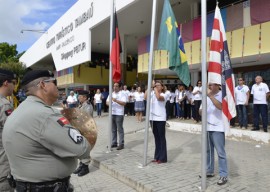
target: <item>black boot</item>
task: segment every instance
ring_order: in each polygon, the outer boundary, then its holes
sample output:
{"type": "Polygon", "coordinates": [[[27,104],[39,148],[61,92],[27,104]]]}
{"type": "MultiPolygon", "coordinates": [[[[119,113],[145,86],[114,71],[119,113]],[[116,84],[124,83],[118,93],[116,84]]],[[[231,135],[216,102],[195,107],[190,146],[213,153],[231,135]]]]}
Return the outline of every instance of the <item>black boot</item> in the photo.
{"type": "Polygon", "coordinates": [[[89,173],[89,169],[88,165],[82,164],[82,167],[79,173],[78,174],[79,177],[83,176],[89,173]]]}
{"type": "Polygon", "coordinates": [[[77,174],[82,170],[83,163],[80,162],[79,165],[79,167],[72,173],[77,174]]]}

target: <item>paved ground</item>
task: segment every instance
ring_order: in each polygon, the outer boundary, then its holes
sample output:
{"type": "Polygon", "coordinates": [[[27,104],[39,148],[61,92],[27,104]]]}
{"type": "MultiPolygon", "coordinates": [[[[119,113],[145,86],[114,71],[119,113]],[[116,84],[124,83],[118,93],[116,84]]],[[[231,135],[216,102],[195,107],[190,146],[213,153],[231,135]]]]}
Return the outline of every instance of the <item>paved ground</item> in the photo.
{"type": "MultiPolygon", "coordinates": [[[[109,153],[107,149],[108,139],[108,116],[105,115],[101,118],[95,118],[98,128],[98,139],[96,145],[91,153],[93,160],[90,167],[91,173],[86,176],[79,178],[73,175],[72,182],[75,187],[75,191],[128,191],[172,191],[193,192],[200,191],[201,180],[199,178],[201,166],[200,162],[201,158],[201,146],[200,142],[201,138],[199,134],[194,134],[171,130],[171,126],[166,133],[168,153],[168,163],[158,165],[151,162],[154,151],[154,146],[153,135],[149,131],[148,158],[147,156],[148,165],[144,167],[142,165],[143,160],[144,138],[143,128],[145,127],[145,122],[141,123],[137,123],[134,117],[126,117],[124,122],[125,136],[125,149],[120,151],[113,150],[109,153]]],[[[228,158],[229,176],[229,182],[223,186],[217,186],[218,175],[216,170],[216,177],[207,180],[207,191],[217,191],[221,192],[225,191],[262,192],[268,192],[270,187],[269,177],[270,173],[270,156],[269,149],[270,145],[257,142],[244,142],[227,140],[226,149],[228,158]]]]}

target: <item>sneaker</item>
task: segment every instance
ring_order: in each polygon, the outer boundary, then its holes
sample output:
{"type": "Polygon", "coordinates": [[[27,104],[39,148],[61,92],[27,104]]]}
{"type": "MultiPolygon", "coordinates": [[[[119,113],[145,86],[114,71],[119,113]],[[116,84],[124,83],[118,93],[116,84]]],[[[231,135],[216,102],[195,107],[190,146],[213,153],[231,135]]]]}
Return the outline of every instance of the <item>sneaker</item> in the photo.
{"type": "Polygon", "coordinates": [[[220,177],[217,183],[218,185],[222,185],[226,184],[228,180],[227,177],[220,177]]]}
{"type": "Polygon", "coordinates": [[[117,144],[113,144],[112,146],[111,144],[111,148],[116,148],[117,146],[117,144]]]}
{"type": "Polygon", "coordinates": [[[81,177],[89,173],[89,169],[88,165],[83,164],[81,171],[78,173],[78,176],[81,177]]]}

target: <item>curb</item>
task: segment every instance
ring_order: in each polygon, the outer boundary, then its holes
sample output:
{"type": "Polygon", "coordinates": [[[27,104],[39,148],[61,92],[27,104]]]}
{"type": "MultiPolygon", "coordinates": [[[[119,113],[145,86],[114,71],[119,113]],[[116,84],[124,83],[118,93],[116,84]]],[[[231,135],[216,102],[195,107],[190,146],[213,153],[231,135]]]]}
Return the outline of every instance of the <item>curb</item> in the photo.
{"type": "MultiPolygon", "coordinates": [[[[226,132],[226,137],[229,139],[237,141],[257,142],[265,144],[269,144],[270,142],[270,135],[269,133],[254,131],[237,129],[233,128],[230,128],[228,132],[226,132]]],[[[186,132],[190,133],[201,134],[202,126],[201,124],[181,123],[183,122],[168,121],[168,122],[170,126],[168,129],[176,131],[186,132]]]]}

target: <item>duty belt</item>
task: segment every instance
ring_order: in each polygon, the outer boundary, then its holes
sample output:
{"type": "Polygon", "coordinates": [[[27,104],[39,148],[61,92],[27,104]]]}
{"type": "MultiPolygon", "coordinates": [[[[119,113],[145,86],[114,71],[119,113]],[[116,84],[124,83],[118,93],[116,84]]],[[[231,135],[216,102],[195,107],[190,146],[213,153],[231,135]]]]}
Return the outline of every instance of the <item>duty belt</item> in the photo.
{"type": "Polygon", "coordinates": [[[69,182],[70,177],[67,177],[67,178],[50,181],[34,183],[32,182],[28,182],[16,181],[16,191],[19,192],[70,192],[74,190],[69,187],[70,183],[69,182]]]}

